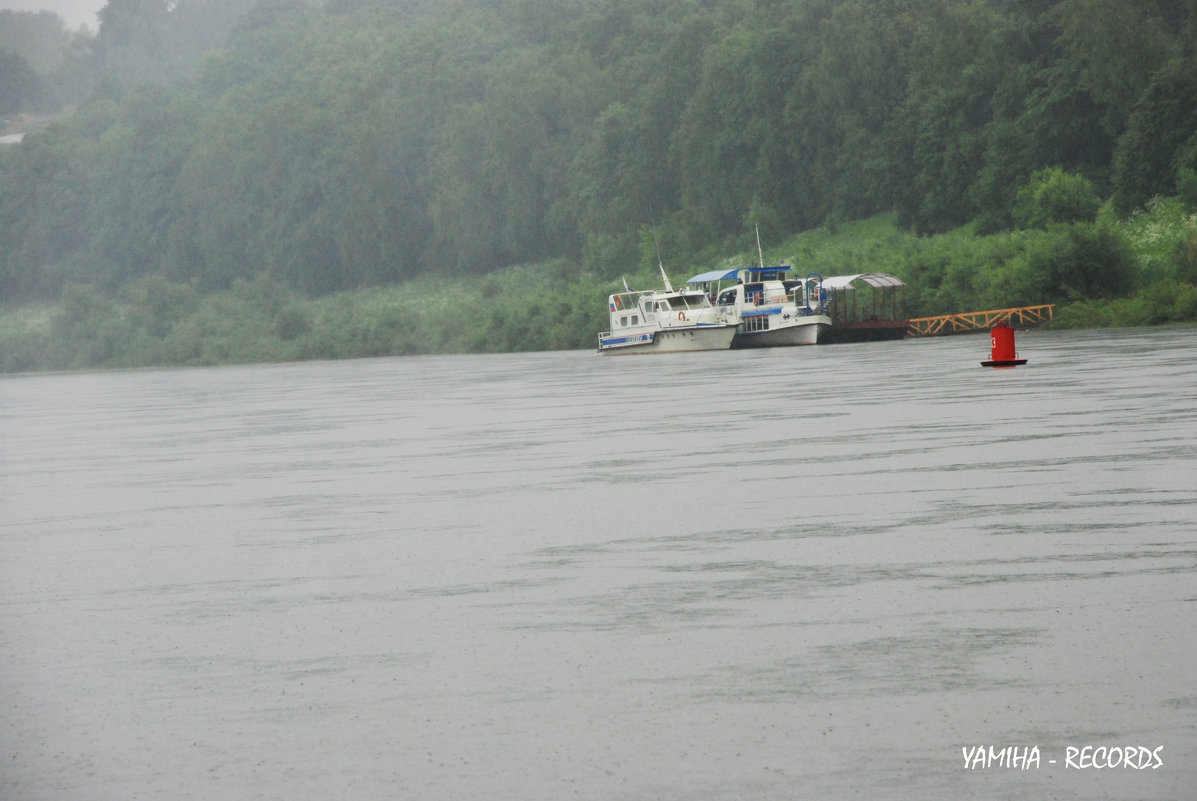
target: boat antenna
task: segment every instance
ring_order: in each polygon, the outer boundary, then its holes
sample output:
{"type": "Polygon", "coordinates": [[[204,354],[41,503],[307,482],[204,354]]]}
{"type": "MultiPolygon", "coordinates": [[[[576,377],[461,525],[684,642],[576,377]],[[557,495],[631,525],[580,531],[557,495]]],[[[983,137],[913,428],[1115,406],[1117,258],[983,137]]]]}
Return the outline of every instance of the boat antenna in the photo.
{"type": "Polygon", "coordinates": [[[763,261],[763,253],[761,248],[761,244],[759,232],[759,224],[754,224],[755,229],[756,233],[756,237],[758,248],[758,255],[760,267],[763,269],[765,265],[763,261]]]}
{"type": "Polygon", "coordinates": [[[670,292],[674,291],[668,278],[663,268],[657,234],[657,230],[654,221],[653,225],[654,243],[658,259],[658,266],[664,281],[665,291],[670,292]]]}

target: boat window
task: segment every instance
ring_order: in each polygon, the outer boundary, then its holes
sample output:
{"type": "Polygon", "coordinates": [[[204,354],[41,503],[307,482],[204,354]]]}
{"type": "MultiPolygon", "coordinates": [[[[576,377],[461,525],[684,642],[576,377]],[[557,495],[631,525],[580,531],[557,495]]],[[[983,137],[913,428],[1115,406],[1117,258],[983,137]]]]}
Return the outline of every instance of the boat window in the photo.
{"type": "Polygon", "coordinates": [[[669,302],[673,309],[678,310],[684,310],[700,307],[705,299],[705,296],[700,293],[693,293],[670,297],[669,302]]]}
{"type": "Polygon", "coordinates": [[[769,315],[757,315],[750,317],[743,318],[744,331],[749,332],[765,331],[769,329],[769,315]]]}
{"type": "Polygon", "coordinates": [[[620,322],[621,326],[626,326],[628,323],[628,318],[625,314],[623,317],[622,315],[620,322]]]}
{"type": "Polygon", "coordinates": [[[638,317],[634,314],[631,319],[631,323],[633,326],[638,324],[638,317]]]}
{"type": "Polygon", "coordinates": [[[736,295],[736,288],[726,290],[719,295],[718,300],[718,305],[730,305],[735,303],[736,295]]]}

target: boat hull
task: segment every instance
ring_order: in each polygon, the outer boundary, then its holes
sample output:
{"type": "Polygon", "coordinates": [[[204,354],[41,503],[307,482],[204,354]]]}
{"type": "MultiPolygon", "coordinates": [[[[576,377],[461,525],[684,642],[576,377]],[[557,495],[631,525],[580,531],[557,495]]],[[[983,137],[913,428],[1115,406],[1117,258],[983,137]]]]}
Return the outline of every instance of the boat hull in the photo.
{"type": "Polygon", "coordinates": [[[736,325],[712,325],[708,326],[677,327],[636,334],[624,334],[618,337],[611,337],[601,341],[597,352],[607,354],[645,354],[728,349],[736,332],[736,325]]]}
{"type": "Polygon", "coordinates": [[[779,347],[817,344],[821,332],[830,328],[830,319],[822,315],[806,317],[781,327],[758,331],[738,331],[730,346],[735,349],[761,347],[779,347]]]}

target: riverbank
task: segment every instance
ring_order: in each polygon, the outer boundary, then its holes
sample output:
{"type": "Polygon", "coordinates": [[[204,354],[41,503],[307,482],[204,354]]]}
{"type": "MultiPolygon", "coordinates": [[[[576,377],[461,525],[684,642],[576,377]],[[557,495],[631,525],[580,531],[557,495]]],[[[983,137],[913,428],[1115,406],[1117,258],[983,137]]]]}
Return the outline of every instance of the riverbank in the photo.
{"type": "MultiPolygon", "coordinates": [[[[213,292],[158,277],[145,278],[114,294],[86,284],[69,284],[57,302],[0,308],[0,372],[233,364],[420,354],[516,352],[590,348],[607,319],[602,300],[623,282],[639,288],[657,285],[655,254],[649,254],[625,277],[596,277],[561,259],[485,275],[450,278],[430,275],[399,285],[308,297],[273,280],[237,281],[228,290],[213,292]]],[[[934,237],[919,237],[900,230],[890,215],[794,235],[764,253],[767,262],[792,264],[797,275],[815,271],[825,276],[875,271],[896,274],[907,283],[908,314],[912,317],[1055,302],[1053,329],[1147,326],[1197,322],[1197,217],[1173,199],[1122,222],[1110,220],[977,236],[970,227],[934,237]]],[[[733,266],[756,261],[755,244],[746,240],[696,255],[690,266],[665,265],[677,283],[704,267],[733,266]]]]}

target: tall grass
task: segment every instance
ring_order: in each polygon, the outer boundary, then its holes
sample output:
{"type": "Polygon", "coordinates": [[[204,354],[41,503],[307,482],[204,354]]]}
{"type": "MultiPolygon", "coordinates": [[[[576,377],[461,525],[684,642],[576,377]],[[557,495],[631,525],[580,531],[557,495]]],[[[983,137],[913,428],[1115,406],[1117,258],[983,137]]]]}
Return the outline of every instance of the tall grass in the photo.
{"type": "MultiPolygon", "coordinates": [[[[0,309],[0,369],[5,372],[164,365],[203,365],[433,353],[488,352],[590,348],[606,323],[605,296],[623,284],[586,274],[566,260],[554,260],[479,277],[422,277],[397,286],[376,287],[310,299],[270,280],[238,281],[227,291],[209,294],[159,278],[145,278],[112,297],[89,285],[71,284],[57,303],[0,309]]],[[[1197,322],[1197,216],[1179,199],[1165,199],[1122,222],[1105,210],[1095,223],[1075,223],[977,236],[970,226],[927,238],[899,230],[892,214],[805,232],[765,247],[765,262],[790,264],[798,276],[817,271],[824,276],[873,272],[893,273],[907,284],[907,313],[914,317],[1056,302],[1054,325],[1062,328],[1197,322]]],[[[665,266],[676,286],[698,271],[757,263],[755,237],[746,237],[721,252],[710,251],[698,260],[665,266]]],[[[661,285],[655,253],[630,266],[626,278],[633,290],[661,285]]]]}

